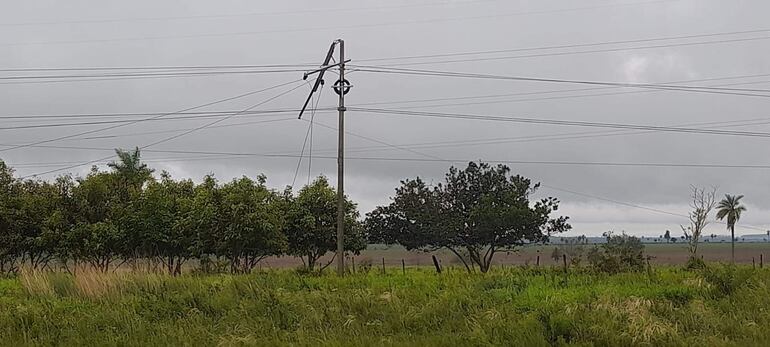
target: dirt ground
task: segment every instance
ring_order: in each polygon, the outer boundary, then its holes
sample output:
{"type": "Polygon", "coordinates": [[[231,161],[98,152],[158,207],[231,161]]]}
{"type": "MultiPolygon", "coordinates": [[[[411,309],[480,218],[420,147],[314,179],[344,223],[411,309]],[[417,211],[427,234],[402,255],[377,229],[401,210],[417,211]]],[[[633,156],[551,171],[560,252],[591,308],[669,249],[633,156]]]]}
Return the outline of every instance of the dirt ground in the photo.
{"type": "MultiPolygon", "coordinates": [[[[403,259],[405,266],[432,266],[432,255],[435,255],[444,266],[461,265],[460,261],[451,252],[444,250],[433,252],[408,251],[399,246],[393,246],[371,245],[368,249],[348,260],[349,264],[354,262],[358,266],[381,266],[384,260],[386,267],[400,267],[403,259]]],[[[500,252],[495,255],[493,263],[507,265],[535,265],[539,256],[541,265],[552,265],[557,263],[551,256],[555,246],[547,245],[525,247],[515,252],[500,252]]],[[[652,264],[682,264],[686,262],[689,256],[686,244],[645,244],[645,253],[650,256],[652,264]]],[[[759,266],[761,254],[763,259],[766,264],[770,255],[770,243],[736,243],[736,262],[746,264],[754,262],[759,266]]],[[[708,262],[730,262],[730,243],[722,243],[714,244],[704,243],[699,246],[698,254],[702,255],[704,260],[708,262]]],[[[298,267],[302,265],[301,259],[283,256],[264,259],[261,267],[298,267]]],[[[328,256],[323,259],[324,263],[329,261],[332,257],[328,256]]]]}

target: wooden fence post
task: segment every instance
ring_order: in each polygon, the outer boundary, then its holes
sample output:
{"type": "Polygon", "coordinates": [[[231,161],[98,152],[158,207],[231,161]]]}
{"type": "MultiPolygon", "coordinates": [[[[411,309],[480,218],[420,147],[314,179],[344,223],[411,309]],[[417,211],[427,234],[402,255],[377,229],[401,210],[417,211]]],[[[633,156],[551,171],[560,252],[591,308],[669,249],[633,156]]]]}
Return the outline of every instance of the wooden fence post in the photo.
{"type": "Polygon", "coordinates": [[[760,269],[763,268],[763,254],[760,254],[760,269]]]}
{"type": "Polygon", "coordinates": [[[565,254],[562,255],[564,268],[564,277],[565,287],[568,283],[568,271],[567,258],[566,254],[565,254]]]}
{"type": "Polygon", "coordinates": [[[752,257],[752,266],[755,270],[756,266],[755,257],[752,257]]]}
{"type": "Polygon", "coordinates": [[[433,263],[437,272],[438,273],[440,274],[442,272],[440,264],[438,260],[435,255],[432,255],[432,257],[433,263]]]}
{"type": "Polygon", "coordinates": [[[355,257],[351,257],[351,264],[353,273],[356,273],[355,261],[355,257]]]}
{"type": "Polygon", "coordinates": [[[405,269],[405,261],[402,257],[402,273],[405,275],[406,274],[405,269]]]}
{"type": "Polygon", "coordinates": [[[539,267],[540,263],[540,255],[537,255],[536,262],[536,266],[539,267]]]}
{"type": "Polygon", "coordinates": [[[382,261],[382,271],[383,275],[386,274],[385,265],[385,260],[383,256],[382,261]]]}

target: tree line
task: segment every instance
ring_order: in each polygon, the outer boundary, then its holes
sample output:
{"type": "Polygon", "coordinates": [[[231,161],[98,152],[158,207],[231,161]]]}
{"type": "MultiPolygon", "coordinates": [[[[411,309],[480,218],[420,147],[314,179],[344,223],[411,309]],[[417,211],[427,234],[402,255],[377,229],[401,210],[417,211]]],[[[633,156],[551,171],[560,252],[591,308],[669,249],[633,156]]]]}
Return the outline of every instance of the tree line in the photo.
{"type": "MultiPolygon", "coordinates": [[[[116,150],[118,158],[103,171],[95,167],[84,177],[60,176],[52,181],[16,178],[12,169],[0,160],[0,272],[16,272],[21,265],[39,269],[72,269],[85,265],[104,271],[145,260],[163,267],[170,274],[180,274],[185,263],[193,259],[224,264],[231,273],[249,273],[265,258],[272,256],[292,256],[301,258],[308,271],[321,270],[334,260],[320,261],[326,254],[336,249],[336,191],[323,176],[295,192],[291,186],[280,190],[267,187],[264,174],[251,179],[245,176],[222,183],[210,174],[198,184],[189,179],[177,180],[164,171],[155,178],[154,170],[142,163],[139,148],[132,151],[116,150]]],[[[370,243],[400,244],[408,249],[433,250],[448,249],[460,259],[468,270],[488,271],[495,253],[512,250],[521,245],[545,241],[551,234],[568,230],[567,217],[552,217],[560,202],[551,196],[531,203],[530,196],[540,187],[528,179],[511,173],[509,167],[470,162],[466,169],[450,168],[443,182],[431,186],[419,178],[404,180],[389,205],[379,206],[362,219],[353,200],[345,199],[345,251],[357,254],[370,243]]]]}

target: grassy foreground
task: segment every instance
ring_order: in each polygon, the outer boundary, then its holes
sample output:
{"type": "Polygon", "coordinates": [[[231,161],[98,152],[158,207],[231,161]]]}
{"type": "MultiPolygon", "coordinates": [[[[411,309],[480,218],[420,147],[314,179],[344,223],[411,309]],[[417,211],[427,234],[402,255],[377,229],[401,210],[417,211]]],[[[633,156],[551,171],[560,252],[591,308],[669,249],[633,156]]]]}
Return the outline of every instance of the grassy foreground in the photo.
{"type": "Polygon", "coordinates": [[[87,273],[74,277],[63,274],[28,273],[16,278],[0,280],[0,345],[124,345],[149,346],[188,345],[261,345],[338,346],[395,345],[477,346],[484,345],[528,346],[568,345],[595,346],[644,345],[770,345],[770,271],[745,267],[736,269],[712,265],[711,270],[691,272],[676,268],[657,268],[650,272],[612,275],[572,272],[566,280],[559,269],[496,268],[486,275],[462,273],[458,268],[438,275],[427,268],[410,268],[404,276],[398,268],[383,276],[376,271],[339,278],[333,275],[310,276],[284,270],[237,276],[224,275],[171,277],[149,274],[105,274],[87,273]]]}

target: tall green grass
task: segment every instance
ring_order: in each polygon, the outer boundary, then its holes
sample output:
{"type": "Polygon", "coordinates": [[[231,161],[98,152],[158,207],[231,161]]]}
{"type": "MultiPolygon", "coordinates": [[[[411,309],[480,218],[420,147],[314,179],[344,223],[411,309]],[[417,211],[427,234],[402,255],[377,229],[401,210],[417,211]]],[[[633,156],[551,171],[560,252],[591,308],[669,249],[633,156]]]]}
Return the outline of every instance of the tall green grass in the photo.
{"type": "Polygon", "coordinates": [[[0,345],[71,345],[126,346],[212,345],[235,346],[247,345],[348,346],[377,345],[474,346],[503,345],[509,346],[590,345],[605,346],[770,345],[770,270],[710,266],[708,270],[692,272],[676,268],[658,268],[649,273],[624,273],[612,276],[588,271],[573,271],[566,277],[560,269],[508,267],[483,275],[451,270],[439,275],[426,268],[410,268],[405,275],[393,269],[386,276],[374,271],[342,278],[332,275],[306,276],[285,269],[248,275],[188,276],[173,277],[151,274],[77,272],[77,277],[58,273],[22,273],[18,278],[0,280],[0,345]]]}

